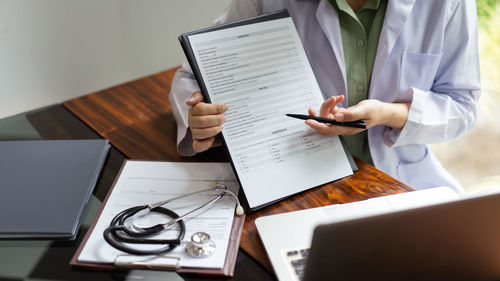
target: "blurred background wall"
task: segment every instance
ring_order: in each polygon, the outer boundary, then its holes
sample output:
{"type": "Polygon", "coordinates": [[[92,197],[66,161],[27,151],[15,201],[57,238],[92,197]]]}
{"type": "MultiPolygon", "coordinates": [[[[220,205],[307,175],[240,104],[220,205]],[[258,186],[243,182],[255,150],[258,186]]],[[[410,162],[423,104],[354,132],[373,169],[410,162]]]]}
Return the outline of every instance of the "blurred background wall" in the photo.
{"type": "Polygon", "coordinates": [[[102,89],[179,65],[184,59],[177,37],[181,33],[210,25],[223,11],[230,0],[143,0],[139,1],[125,0],[0,0],[0,118],[59,102],[102,89]]]}

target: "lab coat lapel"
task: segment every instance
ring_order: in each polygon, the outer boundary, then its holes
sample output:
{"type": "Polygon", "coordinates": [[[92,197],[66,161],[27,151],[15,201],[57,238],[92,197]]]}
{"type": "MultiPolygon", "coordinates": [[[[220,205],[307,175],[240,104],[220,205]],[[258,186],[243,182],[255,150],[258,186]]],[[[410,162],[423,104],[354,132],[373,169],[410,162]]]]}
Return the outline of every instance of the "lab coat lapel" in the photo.
{"type": "MultiPolygon", "coordinates": [[[[408,17],[412,10],[415,0],[397,0],[393,1],[389,0],[387,6],[383,26],[380,34],[376,57],[373,68],[369,94],[373,93],[373,90],[376,86],[382,71],[387,60],[390,55],[408,17]]],[[[377,98],[371,96],[369,98],[377,98]]]]}
{"type": "Polygon", "coordinates": [[[343,51],[342,45],[342,41],[340,29],[340,25],[338,16],[331,5],[328,0],[321,0],[316,11],[316,17],[323,32],[327,38],[332,48],[342,74],[343,85],[342,86],[342,91],[347,97],[346,72],[343,51]]]}

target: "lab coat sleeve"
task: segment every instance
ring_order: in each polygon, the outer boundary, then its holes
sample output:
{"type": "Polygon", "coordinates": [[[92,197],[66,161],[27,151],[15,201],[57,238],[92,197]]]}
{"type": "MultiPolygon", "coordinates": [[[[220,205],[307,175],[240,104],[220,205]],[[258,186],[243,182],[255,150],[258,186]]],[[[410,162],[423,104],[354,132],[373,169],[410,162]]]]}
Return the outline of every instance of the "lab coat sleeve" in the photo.
{"type": "Polygon", "coordinates": [[[480,78],[477,33],[477,22],[476,9],[474,0],[456,1],[456,8],[451,11],[448,23],[444,32],[444,39],[442,55],[431,90],[427,91],[412,87],[406,90],[401,97],[401,102],[411,102],[408,118],[403,128],[399,130],[387,128],[383,137],[386,144],[390,146],[397,146],[411,144],[427,144],[443,142],[457,138],[474,128],[476,118],[477,104],[480,94],[480,78]]]}
{"type": "MultiPolygon", "coordinates": [[[[188,107],[185,102],[190,98],[193,93],[200,90],[199,86],[188,63],[184,62],[181,67],[176,73],[173,80],[169,98],[173,114],[177,124],[177,149],[182,156],[192,156],[196,154],[192,147],[192,136],[188,126],[188,107]]],[[[261,13],[262,5],[261,0],[233,0],[225,10],[222,15],[215,20],[215,24],[220,24],[244,18],[255,16],[261,13]]]]}

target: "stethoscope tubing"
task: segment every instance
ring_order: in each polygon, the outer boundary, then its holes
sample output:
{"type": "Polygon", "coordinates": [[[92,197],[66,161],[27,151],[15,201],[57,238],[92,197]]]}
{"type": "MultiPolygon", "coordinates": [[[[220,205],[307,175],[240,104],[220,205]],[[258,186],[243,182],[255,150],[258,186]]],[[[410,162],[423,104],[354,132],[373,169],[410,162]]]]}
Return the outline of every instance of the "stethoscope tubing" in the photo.
{"type": "Polygon", "coordinates": [[[228,192],[238,201],[238,207],[241,207],[238,200],[237,195],[233,192],[225,188],[220,188],[221,184],[216,184],[216,187],[201,190],[185,194],[166,200],[161,201],[147,205],[135,206],[122,211],[113,218],[109,226],[104,230],[103,234],[105,241],[115,248],[124,252],[135,255],[160,255],[171,251],[182,243],[186,230],[184,219],[189,216],[198,211],[213,204],[220,199],[228,192]],[[176,200],[209,191],[220,191],[221,193],[199,206],[180,216],[172,210],[160,206],[176,200]],[[142,216],[150,212],[154,212],[161,213],[171,218],[167,223],[158,224],[151,227],[143,228],[132,225],[138,231],[134,231],[125,225],[127,220],[135,216],[140,212],[142,216]],[[151,239],[147,238],[175,225],[179,224],[179,236],[175,239],[151,239]],[[154,250],[138,250],[123,243],[138,244],[147,244],[156,245],[165,244],[165,247],[154,250]]]}
{"type": "Polygon", "coordinates": [[[226,188],[222,184],[216,183],[216,187],[203,189],[203,190],[194,191],[194,192],[184,194],[170,199],[157,202],[148,205],[149,208],[152,209],[155,207],[161,206],[179,199],[202,193],[209,191],[220,191],[224,193],[228,193],[232,195],[233,197],[237,199],[238,197],[234,192],[226,188]]]}
{"type": "MultiPolygon", "coordinates": [[[[145,231],[139,232],[130,231],[124,224],[127,219],[133,216],[138,212],[149,206],[144,205],[142,206],[132,207],[121,212],[116,216],[112,220],[109,227],[104,230],[103,235],[105,241],[115,248],[124,252],[135,255],[159,255],[167,253],[171,251],[180,244],[185,235],[186,229],[184,222],[181,220],[176,222],[179,226],[179,233],[177,239],[151,239],[145,238],[161,232],[164,228],[161,224],[148,228],[144,228],[145,231]],[[154,245],[165,244],[165,247],[154,250],[139,250],[128,246],[123,243],[140,244],[150,244],[154,245]],[[126,233],[124,235],[120,232],[126,233]]],[[[150,211],[161,213],[173,219],[179,218],[179,215],[173,211],[162,207],[155,207],[150,211]]]]}

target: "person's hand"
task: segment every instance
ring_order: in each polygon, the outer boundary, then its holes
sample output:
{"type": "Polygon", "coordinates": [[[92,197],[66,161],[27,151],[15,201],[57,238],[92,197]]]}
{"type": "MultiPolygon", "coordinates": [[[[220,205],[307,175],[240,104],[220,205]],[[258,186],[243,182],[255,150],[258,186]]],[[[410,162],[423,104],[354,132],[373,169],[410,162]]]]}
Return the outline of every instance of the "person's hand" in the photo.
{"type": "Polygon", "coordinates": [[[215,137],[223,128],[223,123],[225,122],[226,118],[224,114],[228,107],[224,104],[211,104],[205,103],[202,95],[200,91],[193,93],[190,99],[185,102],[189,106],[188,115],[188,122],[193,138],[193,149],[197,152],[202,152],[208,150],[214,143],[215,137]]]}
{"type": "MultiPolygon", "coordinates": [[[[364,120],[367,128],[379,125],[385,125],[397,129],[401,129],[406,122],[410,105],[409,103],[387,103],[372,99],[364,100],[357,104],[348,108],[341,108],[336,105],[340,103],[344,100],[344,96],[333,96],[328,99],[321,105],[320,112],[320,117],[332,118],[340,122],[348,122],[360,120],[364,120]]],[[[333,136],[338,135],[351,135],[363,131],[363,129],[350,127],[327,124],[310,119],[304,122],[319,133],[323,135],[333,136]]],[[[310,115],[316,116],[316,112],[312,109],[308,109],[310,115]]]]}

